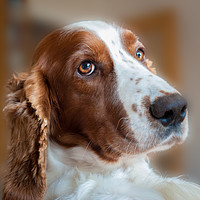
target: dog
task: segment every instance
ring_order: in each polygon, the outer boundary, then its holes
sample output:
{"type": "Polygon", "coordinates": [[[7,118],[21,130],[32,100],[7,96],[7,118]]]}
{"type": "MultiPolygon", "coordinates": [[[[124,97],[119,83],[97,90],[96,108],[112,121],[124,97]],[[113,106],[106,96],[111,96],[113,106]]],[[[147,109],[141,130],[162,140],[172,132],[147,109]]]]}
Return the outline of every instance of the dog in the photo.
{"type": "Polygon", "coordinates": [[[3,189],[3,200],[10,200],[99,200],[200,200],[200,186],[180,179],[163,177],[155,173],[149,164],[147,155],[151,152],[160,151],[168,149],[177,143],[181,143],[186,139],[188,132],[187,103],[180,93],[165,81],[156,75],[155,71],[151,66],[151,61],[145,58],[145,52],[144,47],[135,34],[128,30],[115,25],[100,21],[86,21],[76,23],[54,31],[44,38],[37,47],[34,55],[31,69],[26,73],[21,73],[12,77],[8,84],[9,90],[5,112],[9,120],[11,128],[11,135],[9,149],[9,155],[3,189]]]}

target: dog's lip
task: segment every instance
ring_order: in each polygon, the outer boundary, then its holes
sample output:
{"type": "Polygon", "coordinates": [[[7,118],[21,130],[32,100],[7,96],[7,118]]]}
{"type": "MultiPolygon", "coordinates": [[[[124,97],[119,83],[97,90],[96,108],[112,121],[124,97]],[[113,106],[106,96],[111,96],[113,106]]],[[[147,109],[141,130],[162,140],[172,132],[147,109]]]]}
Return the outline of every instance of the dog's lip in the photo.
{"type": "Polygon", "coordinates": [[[159,146],[171,145],[176,144],[181,144],[186,140],[181,136],[183,135],[175,135],[174,133],[172,134],[162,142],[159,146]]]}

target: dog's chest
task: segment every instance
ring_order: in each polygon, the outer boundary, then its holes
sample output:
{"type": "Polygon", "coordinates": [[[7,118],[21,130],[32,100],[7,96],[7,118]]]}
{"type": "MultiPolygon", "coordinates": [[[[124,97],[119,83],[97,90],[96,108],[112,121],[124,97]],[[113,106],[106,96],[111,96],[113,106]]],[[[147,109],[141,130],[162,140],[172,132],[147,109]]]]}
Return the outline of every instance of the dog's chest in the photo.
{"type": "Polygon", "coordinates": [[[81,148],[77,148],[71,149],[66,152],[59,149],[49,148],[48,151],[47,180],[47,189],[45,197],[46,200],[57,199],[65,199],[90,200],[96,199],[100,195],[110,194],[115,195],[139,196],[153,195],[158,200],[163,199],[154,191],[150,190],[148,184],[150,185],[151,181],[147,178],[152,176],[152,172],[143,158],[136,158],[131,161],[129,160],[125,161],[121,161],[117,164],[107,164],[101,161],[92,153],[81,148]]]}

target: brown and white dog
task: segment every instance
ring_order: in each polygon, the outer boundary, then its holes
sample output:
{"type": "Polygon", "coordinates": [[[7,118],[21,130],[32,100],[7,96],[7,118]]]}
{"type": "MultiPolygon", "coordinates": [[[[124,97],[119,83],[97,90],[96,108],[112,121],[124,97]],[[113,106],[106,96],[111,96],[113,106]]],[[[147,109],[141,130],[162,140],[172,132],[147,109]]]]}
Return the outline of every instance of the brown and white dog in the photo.
{"type": "Polygon", "coordinates": [[[11,136],[7,172],[4,183],[3,200],[39,200],[43,199],[50,200],[54,199],[63,200],[200,200],[200,189],[198,185],[174,178],[164,178],[154,173],[148,164],[147,157],[148,152],[158,151],[170,148],[173,144],[183,142],[187,136],[188,131],[186,102],[180,94],[164,80],[158,77],[150,66],[151,62],[145,59],[144,48],[135,35],[131,31],[99,21],[88,21],[73,24],[55,31],[46,37],[38,46],[35,53],[31,70],[27,73],[23,73],[13,77],[9,83],[10,92],[8,96],[8,101],[5,111],[10,121],[11,127],[11,136]]]}

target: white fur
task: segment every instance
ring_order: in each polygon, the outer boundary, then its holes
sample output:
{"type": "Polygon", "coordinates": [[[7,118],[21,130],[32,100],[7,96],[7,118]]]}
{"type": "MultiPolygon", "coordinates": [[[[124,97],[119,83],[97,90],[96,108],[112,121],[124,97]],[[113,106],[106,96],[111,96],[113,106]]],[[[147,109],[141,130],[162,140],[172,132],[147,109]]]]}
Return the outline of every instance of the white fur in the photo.
{"type": "MultiPolygon", "coordinates": [[[[66,149],[56,144],[49,142],[47,157],[47,189],[45,199],[50,200],[56,199],[63,200],[200,200],[200,187],[192,183],[186,182],[177,178],[166,178],[159,176],[150,168],[145,154],[134,155],[130,156],[126,155],[122,156],[119,161],[114,164],[103,161],[94,153],[81,147],[77,147],[66,149]]],[[[149,137],[156,134],[151,128],[150,123],[145,115],[145,109],[142,104],[142,100],[146,95],[150,96],[151,103],[158,97],[163,95],[160,90],[172,93],[178,92],[166,82],[146,69],[141,63],[127,53],[122,44],[120,37],[121,29],[102,22],[95,22],[85,22],[77,23],[67,27],[68,30],[84,28],[98,36],[106,45],[114,62],[115,72],[117,76],[117,84],[119,97],[128,115],[128,122],[135,134],[135,137],[140,144],[140,149],[147,147],[149,137]],[[137,110],[143,115],[140,118],[131,108],[131,104],[137,104],[137,110]],[[138,78],[143,78],[137,85],[133,83],[138,78]],[[139,88],[142,92],[137,94],[139,88]],[[134,81],[130,81],[131,77],[134,81]]],[[[159,145],[155,143],[152,151],[165,149],[171,147],[166,144],[170,137],[166,141],[162,141],[159,145]]],[[[187,120],[182,124],[184,131],[182,138],[185,139],[187,135],[187,120]]]]}
{"type": "Polygon", "coordinates": [[[145,155],[129,156],[125,156],[115,164],[109,164],[99,159],[97,155],[81,147],[77,147],[69,149],[65,149],[55,144],[50,143],[48,149],[48,159],[47,178],[48,188],[45,197],[46,200],[60,199],[65,200],[130,200],[200,200],[200,187],[192,183],[186,182],[177,178],[166,178],[156,175],[149,166],[145,155]]]}

